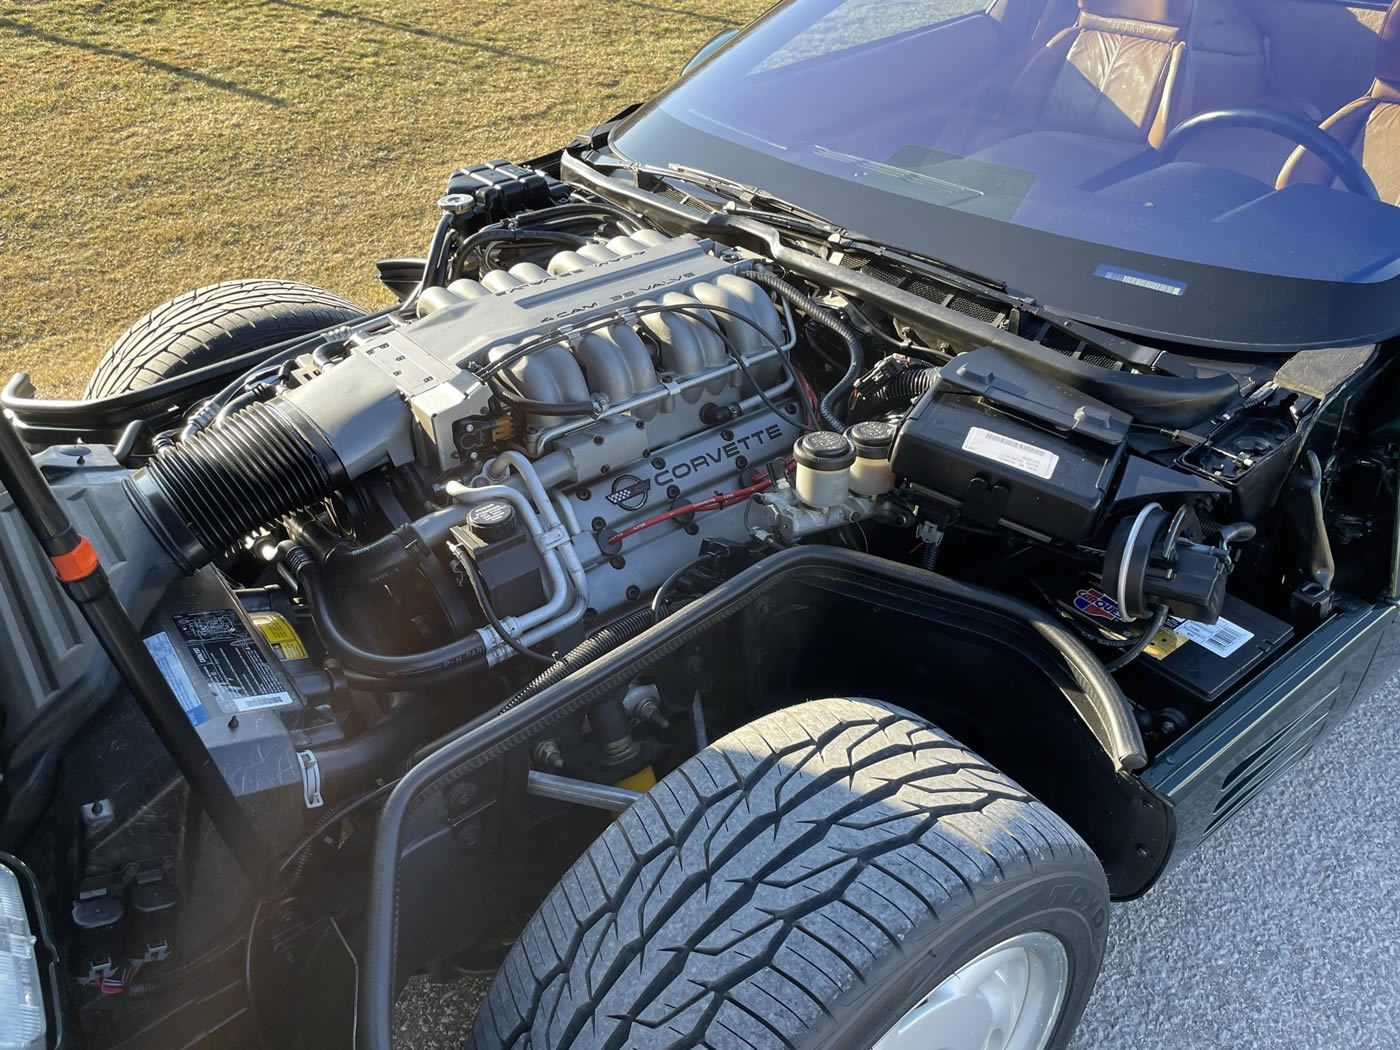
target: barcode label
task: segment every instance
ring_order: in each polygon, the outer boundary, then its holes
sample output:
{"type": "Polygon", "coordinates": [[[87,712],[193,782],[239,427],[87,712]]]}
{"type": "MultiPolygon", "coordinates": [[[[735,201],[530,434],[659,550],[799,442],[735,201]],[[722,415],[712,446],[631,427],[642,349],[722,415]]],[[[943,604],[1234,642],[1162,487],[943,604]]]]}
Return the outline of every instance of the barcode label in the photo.
{"type": "Polygon", "coordinates": [[[1057,454],[1028,443],[978,427],[971,427],[962,445],[963,450],[1046,480],[1051,478],[1060,458],[1057,454]]]}
{"type": "Polygon", "coordinates": [[[1101,264],[1094,271],[1095,276],[1140,288],[1176,296],[1182,296],[1187,288],[1187,284],[1161,275],[1140,272],[1101,264]]]}
{"type": "Polygon", "coordinates": [[[239,712],[244,712],[293,705],[293,698],[286,692],[274,693],[248,697],[233,698],[232,702],[239,712]]]}
{"type": "Polygon", "coordinates": [[[1252,633],[1223,617],[1214,624],[1209,625],[1187,620],[1178,621],[1174,616],[1168,619],[1170,629],[1190,639],[1220,657],[1229,657],[1254,637],[1252,633]]]}

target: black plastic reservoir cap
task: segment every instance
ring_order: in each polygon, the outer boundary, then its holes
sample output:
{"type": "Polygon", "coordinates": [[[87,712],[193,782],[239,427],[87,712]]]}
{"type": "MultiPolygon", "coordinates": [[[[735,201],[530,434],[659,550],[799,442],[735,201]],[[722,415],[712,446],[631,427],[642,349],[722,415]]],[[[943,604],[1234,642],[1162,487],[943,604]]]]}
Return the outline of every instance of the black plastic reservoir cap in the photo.
{"type": "Polygon", "coordinates": [[[845,431],[860,458],[881,460],[889,458],[896,431],[892,424],[878,420],[869,420],[852,425],[845,431]]]}
{"type": "Polygon", "coordinates": [[[856,452],[851,440],[844,434],[828,431],[816,431],[802,436],[794,447],[794,458],[799,465],[817,471],[837,471],[849,468],[855,460],[856,452]]]}
{"type": "Polygon", "coordinates": [[[508,537],[513,533],[515,524],[515,510],[509,502],[502,500],[490,500],[473,506],[467,514],[467,524],[477,538],[486,543],[494,542],[508,537]]]}

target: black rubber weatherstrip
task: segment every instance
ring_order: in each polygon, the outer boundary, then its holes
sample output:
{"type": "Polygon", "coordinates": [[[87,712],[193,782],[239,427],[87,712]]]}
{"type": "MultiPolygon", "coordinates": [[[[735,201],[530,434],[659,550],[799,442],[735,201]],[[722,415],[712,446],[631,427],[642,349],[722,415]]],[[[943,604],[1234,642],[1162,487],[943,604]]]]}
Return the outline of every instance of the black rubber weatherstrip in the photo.
{"type": "Polygon", "coordinates": [[[831,546],[799,547],[772,555],[585,667],[497,717],[468,727],[407,772],[389,797],[379,821],[371,864],[365,953],[361,972],[359,1042],[361,1050],[391,1050],[392,1012],[396,976],[399,897],[398,872],[404,823],[426,793],[448,773],[457,778],[511,751],[563,719],[623,687],[637,673],[639,664],[654,665],[773,589],[792,582],[846,582],[893,591],[923,593],[986,608],[991,613],[1021,620],[1060,654],[1079,688],[1068,697],[1118,770],[1126,773],[1144,768],[1146,761],[1141,735],[1126,698],[1104,666],[1079,638],[1037,607],[999,593],[876,557],[831,546]]]}

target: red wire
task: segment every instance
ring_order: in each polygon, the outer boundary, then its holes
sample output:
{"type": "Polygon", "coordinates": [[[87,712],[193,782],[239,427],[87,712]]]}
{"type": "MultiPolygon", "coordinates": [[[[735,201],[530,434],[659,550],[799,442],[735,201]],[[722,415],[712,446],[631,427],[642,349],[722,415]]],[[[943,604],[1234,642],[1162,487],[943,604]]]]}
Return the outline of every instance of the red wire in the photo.
{"type": "Polygon", "coordinates": [[[117,995],[123,993],[141,967],[142,963],[132,963],[124,968],[117,980],[109,980],[105,977],[99,977],[95,983],[98,989],[103,995],[117,995]]]}
{"type": "MultiPolygon", "coordinates": [[[[772,483],[766,471],[755,475],[757,480],[748,486],[725,493],[717,493],[704,499],[669,510],[619,531],[613,538],[614,543],[619,543],[624,539],[653,526],[686,514],[721,509],[742,501],[757,492],[767,489],[772,483]]],[[[791,466],[790,456],[784,463],[791,466]]]]}

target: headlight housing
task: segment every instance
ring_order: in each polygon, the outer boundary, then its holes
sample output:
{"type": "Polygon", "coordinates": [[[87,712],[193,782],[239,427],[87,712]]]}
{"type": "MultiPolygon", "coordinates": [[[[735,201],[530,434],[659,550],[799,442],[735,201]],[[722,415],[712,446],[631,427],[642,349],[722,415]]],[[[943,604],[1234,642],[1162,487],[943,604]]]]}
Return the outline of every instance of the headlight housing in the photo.
{"type": "Polygon", "coordinates": [[[50,974],[53,963],[46,924],[38,910],[37,884],[28,869],[16,859],[0,852],[0,1050],[42,1050],[49,1045],[51,1031],[43,977],[50,974]]]}

